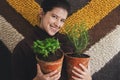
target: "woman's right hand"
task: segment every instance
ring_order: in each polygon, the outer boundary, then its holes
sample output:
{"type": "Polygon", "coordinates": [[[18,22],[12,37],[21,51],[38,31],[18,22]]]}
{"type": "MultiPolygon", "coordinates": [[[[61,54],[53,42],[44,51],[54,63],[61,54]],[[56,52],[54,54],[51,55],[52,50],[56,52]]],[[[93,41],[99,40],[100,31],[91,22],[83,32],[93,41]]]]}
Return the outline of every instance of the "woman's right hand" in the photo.
{"type": "Polygon", "coordinates": [[[56,70],[47,74],[43,74],[40,68],[39,64],[37,64],[37,74],[35,78],[32,80],[58,80],[60,77],[60,72],[59,72],[56,70]]]}

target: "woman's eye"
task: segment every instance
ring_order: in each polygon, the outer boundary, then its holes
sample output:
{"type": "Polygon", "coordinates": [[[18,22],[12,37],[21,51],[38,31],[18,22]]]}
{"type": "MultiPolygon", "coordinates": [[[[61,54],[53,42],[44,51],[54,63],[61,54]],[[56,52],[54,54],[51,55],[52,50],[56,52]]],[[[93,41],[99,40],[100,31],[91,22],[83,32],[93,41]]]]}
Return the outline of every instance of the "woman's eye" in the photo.
{"type": "Polygon", "coordinates": [[[53,15],[52,16],[52,17],[57,19],[57,16],[53,15]]]}
{"type": "Polygon", "coordinates": [[[61,22],[65,23],[64,22],[66,21],[62,19],[61,22]]]}

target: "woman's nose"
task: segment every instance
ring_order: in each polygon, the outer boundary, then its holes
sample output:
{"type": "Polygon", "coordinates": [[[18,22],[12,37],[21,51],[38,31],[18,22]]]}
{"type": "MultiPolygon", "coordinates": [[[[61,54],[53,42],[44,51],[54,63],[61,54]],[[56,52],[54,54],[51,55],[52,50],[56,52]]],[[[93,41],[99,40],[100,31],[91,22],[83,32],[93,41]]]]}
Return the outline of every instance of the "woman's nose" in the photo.
{"type": "Polygon", "coordinates": [[[58,19],[55,23],[56,28],[57,27],[60,27],[61,25],[60,21],[58,19]]]}

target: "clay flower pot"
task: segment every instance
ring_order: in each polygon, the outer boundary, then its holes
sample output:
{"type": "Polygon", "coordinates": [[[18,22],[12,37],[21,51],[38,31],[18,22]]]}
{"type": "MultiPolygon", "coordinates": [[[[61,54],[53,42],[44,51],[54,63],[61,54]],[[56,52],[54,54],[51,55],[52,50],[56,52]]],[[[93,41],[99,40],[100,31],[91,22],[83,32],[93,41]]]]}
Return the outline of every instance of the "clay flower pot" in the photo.
{"type": "Polygon", "coordinates": [[[85,54],[80,54],[83,56],[81,57],[72,57],[72,54],[66,54],[65,56],[66,66],[68,78],[68,80],[74,80],[72,78],[73,74],[75,76],[72,72],[73,67],[75,66],[79,68],[80,68],[79,64],[83,64],[87,69],[88,67],[88,65],[90,58],[91,57],[85,54]]]}
{"type": "Polygon", "coordinates": [[[40,60],[36,55],[36,58],[38,62],[39,66],[40,65],[42,72],[46,74],[47,73],[49,73],[55,70],[57,70],[61,72],[62,65],[64,56],[62,51],[61,54],[62,54],[60,58],[54,61],[48,61],[40,60]]]}
{"type": "Polygon", "coordinates": [[[49,73],[55,70],[61,71],[63,60],[64,57],[63,52],[60,48],[60,44],[59,40],[54,38],[54,37],[50,38],[46,38],[45,40],[37,40],[33,42],[33,47],[32,45],[33,50],[36,55],[36,59],[41,68],[42,72],[46,74],[47,73],[49,73]]]}

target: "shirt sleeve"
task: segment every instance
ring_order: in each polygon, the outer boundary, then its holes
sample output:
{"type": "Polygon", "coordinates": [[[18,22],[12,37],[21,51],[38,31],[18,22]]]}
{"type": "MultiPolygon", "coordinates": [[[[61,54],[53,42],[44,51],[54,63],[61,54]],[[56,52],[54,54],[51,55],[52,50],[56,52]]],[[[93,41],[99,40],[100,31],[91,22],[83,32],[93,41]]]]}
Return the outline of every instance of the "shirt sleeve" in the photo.
{"type": "Polygon", "coordinates": [[[35,65],[33,55],[31,55],[31,50],[29,46],[28,47],[27,42],[26,44],[24,40],[20,42],[15,48],[13,52],[12,59],[12,77],[13,79],[11,80],[32,80],[33,76],[35,76],[33,70],[34,72],[34,68],[37,68],[33,65],[35,65]]]}

